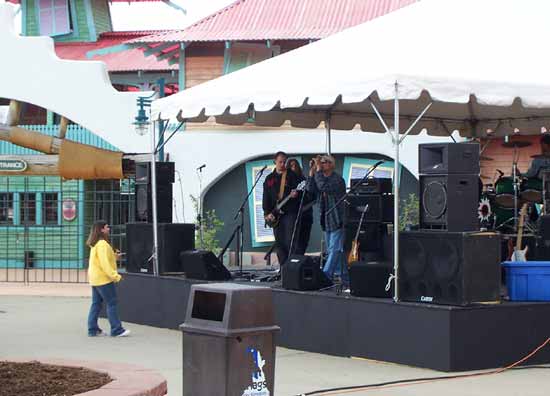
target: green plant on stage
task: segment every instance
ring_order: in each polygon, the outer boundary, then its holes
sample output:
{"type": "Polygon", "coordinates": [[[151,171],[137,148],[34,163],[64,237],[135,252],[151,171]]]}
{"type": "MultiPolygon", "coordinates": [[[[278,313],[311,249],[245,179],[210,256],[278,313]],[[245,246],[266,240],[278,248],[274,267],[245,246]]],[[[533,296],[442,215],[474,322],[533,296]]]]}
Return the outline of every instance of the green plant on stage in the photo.
{"type": "Polygon", "coordinates": [[[223,229],[224,222],[219,219],[214,209],[205,211],[203,209],[202,228],[202,245],[201,243],[199,225],[199,202],[197,197],[193,195],[190,195],[195,212],[195,224],[198,226],[195,234],[195,243],[196,247],[211,251],[217,256],[221,250],[220,243],[216,237],[219,232],[223,229]]]}
{"type": "Polygon", "coordinates": [[[419,199],[417,195],[413,193],[410,193],[407,199],[406,199],[401,202],[400,219],[399,218],[400,224],[399,230],[402,231],[417,225],[419,224],[419,199]]]}

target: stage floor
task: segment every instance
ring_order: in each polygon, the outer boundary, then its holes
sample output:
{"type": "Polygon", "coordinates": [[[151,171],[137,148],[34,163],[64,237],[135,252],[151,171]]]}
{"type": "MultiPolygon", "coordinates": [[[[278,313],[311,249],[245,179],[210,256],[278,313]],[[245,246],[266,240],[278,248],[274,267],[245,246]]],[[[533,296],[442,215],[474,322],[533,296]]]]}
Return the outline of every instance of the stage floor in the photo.
{"type": "MultiPolygon", "coordinates": [[[[504,366],[516,362],[550,337],[550,303],[524,302],[504,302],[500,304],[478,305],[463,307],[423,303],[395,302],[391,299],[367,298],[336,294],[335,290],[319,291],[294,291],[282,289],[278,284],[263,282],[246,282],[251,285],[272,287],[277,324],[282,328],[277,337],[277,344],[287,348],[340,356],[352,356],[434,369],[447,372],[477,370],[504,366]]],[[[184,320],[191,285],[204,282],[175,277],[156,277],[138,274],[126,274],[119,287],[120,312],[122,320],[151,326],[176,329],[184,320]]],[[[550,348],[545,348],[524,363],[533,364],[550,363],[550,348]]]]}

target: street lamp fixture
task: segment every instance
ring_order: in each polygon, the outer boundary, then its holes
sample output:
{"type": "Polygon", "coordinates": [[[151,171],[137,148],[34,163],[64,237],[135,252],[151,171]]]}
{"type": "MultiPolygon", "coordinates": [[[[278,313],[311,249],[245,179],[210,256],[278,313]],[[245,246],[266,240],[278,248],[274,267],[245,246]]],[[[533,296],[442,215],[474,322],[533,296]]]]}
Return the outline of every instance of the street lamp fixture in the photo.
{"type": "Polygon", "coordinates": [[[139,97],[137,100],[138,109],[138,113],[133,124],[135,128],[136,133],[141,136],[143,136],[149,132],[150,122],[149,118],[147,115],[145,108],[151,106],[152,100],[151,98],[157,94],[155,93],[148,97],[139,97]]]}

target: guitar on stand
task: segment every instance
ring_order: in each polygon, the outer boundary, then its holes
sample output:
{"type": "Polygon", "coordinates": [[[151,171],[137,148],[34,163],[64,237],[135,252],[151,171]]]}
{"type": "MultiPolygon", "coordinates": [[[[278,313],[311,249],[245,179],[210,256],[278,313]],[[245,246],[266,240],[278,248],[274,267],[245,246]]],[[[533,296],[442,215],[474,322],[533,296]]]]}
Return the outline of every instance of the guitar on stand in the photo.
{"type": "Polygon", "coordinates": [[[518,226],[518,230],[516,244],[511,256],[510,261],[523,262],[527,261],[526,257],[528,246],[521,250],[522,243],[523,233],[525,218],[527,211],[528,204],[527,203],[522,206],[519,219],[518,226]]]}
{"type": "Polygon", "coordinates": [[[360,245],[358,240],[360,233],[363,220],[365,215],[368,210],[369,205],[367,204],[366,204],[362,212],[359,223],[354,240],[352,242],[352,246],[350,252],[348,256],[348,267],[352,262],[359,261],[359,249],[360,245]]]}

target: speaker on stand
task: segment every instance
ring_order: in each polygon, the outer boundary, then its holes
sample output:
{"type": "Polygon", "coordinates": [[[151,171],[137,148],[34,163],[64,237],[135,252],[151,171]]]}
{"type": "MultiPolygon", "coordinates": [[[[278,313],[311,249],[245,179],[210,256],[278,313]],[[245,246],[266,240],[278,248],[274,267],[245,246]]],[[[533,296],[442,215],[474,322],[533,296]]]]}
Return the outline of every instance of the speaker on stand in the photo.
{"type": "MultiPolygon", "coordinates": [[[[173,184],[175,171],[173,162],[156,162],[157,208],[157,221],[160,223],[168,223],[172,221],[173,184]]],[[[152,207],[152,195],[151,166],[149,162],[136,163],[136,176],[135,191],[136,207],[135,217],[136,221],[145,222],[153,222],[152,207]]]]}

